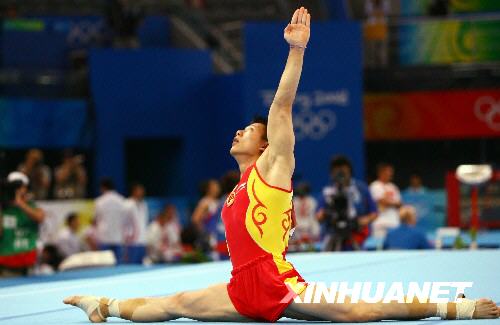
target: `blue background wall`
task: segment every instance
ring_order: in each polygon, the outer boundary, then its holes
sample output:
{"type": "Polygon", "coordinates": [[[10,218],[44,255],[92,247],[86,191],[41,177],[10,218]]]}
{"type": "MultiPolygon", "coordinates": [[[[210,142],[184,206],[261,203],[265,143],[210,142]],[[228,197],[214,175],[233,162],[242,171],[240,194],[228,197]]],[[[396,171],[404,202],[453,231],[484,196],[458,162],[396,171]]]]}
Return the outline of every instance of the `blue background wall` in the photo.
{"type": "MultiPolygon", "coordinates": [[[[97,46],[106,46],[110,44],[112,31],[109,27],[104,16],[38,16],[16,19],[6,19],[0,22],[0,46],[1,58],[0,62],[3,66],[30,69],[36,68],[49,69],[60,69],[69,68],[71,61],[69,55],[72,50],[79,50],[97,46]],[[33,44],[37,44],[36,51],[33,51],[33,44]]],[[[138,28],[137,37],[142,48],[167,48],[170,44],[170,26],[167,16],[146,16],[138,28]]]]}
{"type": "Polygon", "coordinates": [[[0,99],[0,147],[7,148],[27,148],[34,147],[53,148],[76,147],[87,147],[90,141],[90,135],[87,127],[87,105],[85,101],[79,100],[39,100],[12,98],[0,99]]]}
{"type": "Polygon", "coordinates": [[[239,76],[223,77],[214,77],[212,73],[212,64],[208,52],[181,50],[154,49],[137,51],[95,50],[91,56],[91,69],[92,91],[96,106],[97,132],[96,171],[98,177],[109,176],[116,180],[119,189],[125,189],[125,161],[124,145],[126,139],[137,138],[180,138],[182,142],[182,152],[180,157],[174,157],[182,167],[180,177],[182,184],[176,193],[192,195],[197,193],[199,181],[208,177],[218,177],[227,169],[233,167],[228,153],[233,133],[225,126],[238,127],[241,115],[238,111],[240,82],[239,76]]]}
{"type": "Polygon", "coordinates": [[[42,16],[18,19],[6,19],[1,23],[3,35],[0,45],[2,52],[2,65],[9,67],[28,69],[32,68],[53,69],[62,69],[70,67],[70,59],[68,55],[71,50],[87,48],[92,45],[105,44],[109,32],[105,22],[105,18],[101,16],[42,16]],[[35,50],[33,44],[37,44],[35,50]]]}
{"type": "MultiPolygon", "coordinates": [[[[268,109],[285,64],[288,48],[283,38],[283,24],[247,24],[246,29],[246,68],[244,73],[228,76],[214,75],[209,52],[173,49],[140,49],[136,50],[94,49],[90,57],[91,90],[95,109],[95,159],[94,168],[96,180],[104,176],[112,176],[121,192],[126,188],[127,157],[126,140],[165,139],[177,139],[182,150],[167,158],[166,164],[173,167],[177,183],[174,195],[196,195],[200,181],[209,177],[220,177],[225,171],[238,167],[228,153],[235,131],[246,125],[255,114],[267,115],[268,109]]],[[[314,25],[310,45],[306,52],[303,74],[294,110],[294,123],[296,127],[296,181],[309,180],[317,192],[328,180],[328,164],[333,154],[340,153],[346,154],[352,159],[357,177],[364,177],[361,93],[362,82],[361,63],[361,34],[359,24],[345,22],[341,23],[319,23],[314,25]]],[[[60,101],[32,101],[17,108],[12,104],[0,106],[2,116],[1,145],[9,147],[24,146],[82,146],[89,116],[84,102],[60,101]],[[17,120],[24,119],[28,113],[31,127],[27,127],[22,138],[13,136],[16,132],[7,128],[17,120]]],[[[158,147],[159,154],[167,149],[158,147]]],[[[168,182],[162,178],[157,182],[168,182]]]]}
{"type": "MultiPolygon", "coordinates": [[[[307,180],[312,184],[314,190],[318,191],[329,179],[328,170],[329,162],[333,154],[345,154],[352,159],[356,176],[364,179],[364,169],[362,115],[362,97],[361,32],[359,24],[350,22],[317,23],[313,26],[311,38],[306,52],[302,76],[294,109],[294,123],[297,135],[296,148],[296,169],[295,176],[298,181],[307,180]],[[300,132],[312,124],[320,126],[314,134],[300,136],[300,132]],[[303,127],[298,126],[302,119],[303,127]],[[329,122],[323,117],[330,117],[329,122]],[[329,123],[331,128],[324,128],[329,123]]],[[[270,103],[265,97],[274,92],[278,85],[288,52],[288,47],[283,39],[284,24],[269,23],[265,24],[247,24],[245,35],[246,57],[245,96],[248,118],[254,113],[266,114],[270,103]]]]}

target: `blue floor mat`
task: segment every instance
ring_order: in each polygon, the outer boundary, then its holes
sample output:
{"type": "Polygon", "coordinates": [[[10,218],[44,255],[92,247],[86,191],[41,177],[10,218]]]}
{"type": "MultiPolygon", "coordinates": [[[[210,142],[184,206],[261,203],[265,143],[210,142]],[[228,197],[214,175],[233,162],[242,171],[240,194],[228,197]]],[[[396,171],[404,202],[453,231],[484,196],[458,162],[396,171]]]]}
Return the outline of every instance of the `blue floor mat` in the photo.
{"type": "MultiPolygon", "coordinates": [[[[91,269],[74,272],[64,273],[49,277],[39,277],[0,281],[0,324],[84,324],[88,322],[84,314],[76,308],[63,305],[61,301],[65,296],[77,294],[89,294],[123,298],[166,295],[183,290],[199,289],[215,283],[228,282],[231,268],[229,262],[216,262],[202,264],[146,268],[138,266],[131,267],[125,266],[103,269],[91,269]]],[[[500,300],[499,272],[500,268],[500,250],[483,250],[479,251],[423,251],[326,253],[293,254],[288,257],[307,281],[338,282],[342,281],[355,282],[400,281],[404,283],[415,281],[421,283],[425,281],[472,281],[475,285],[466,291],[468,297],[490,297],[499,304],[500,300]]],[[[500,319],[484,321],[459,321],[452,324],[500,324],[500,319]]],[[[425,320],[399,323],[420,324],[446,323],[436,318],[430,318],[425,320]]],[[[117,318],[109,318],[108,323],[131,323],[117,318]]],[[[280,322],[299,322],[283,318],[280,322]]],[[[191,320],[178,320],[184,324],[191,320]]]]}

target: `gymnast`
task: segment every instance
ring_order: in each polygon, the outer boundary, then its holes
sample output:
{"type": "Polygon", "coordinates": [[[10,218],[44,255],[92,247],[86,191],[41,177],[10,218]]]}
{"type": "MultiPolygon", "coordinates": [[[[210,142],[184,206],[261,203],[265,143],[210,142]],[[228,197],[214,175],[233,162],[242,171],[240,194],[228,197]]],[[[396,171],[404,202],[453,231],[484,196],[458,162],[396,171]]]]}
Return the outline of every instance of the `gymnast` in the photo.
{"type": "Polygon", "coordinates": [[[294,225],[292,198],[293,193],[291,181],[295,166],[294,149],[295,141],[292,122],[292,108],[301,74],[304,56],[310,35],[310,13],[303,7],[295,11],[290,22],[284,31],[284,37],[290,48],[287,62],[267,118],[259,118],[235,134],[230,152],[238,164],[241,175],[240,181],[226,200],[222,213],[233,270],[229,283],[217,284],[201,290],[180,292],[166,297],[138,298],[121,300],[112,298],[91,296],[74,296],[64,299],[64,303],[81,308],[92,322],[104,322],[109,317],[117,317],[137,322],[156,322],[187,318],[203,321],[232,322],[245,322],[252,321],[275,322],[282,317],[300,320],[343,322],[364,322],[382,320],[411,320],[437,316],[446,319],[498,318],[500,309],[489,299],[470,300],[463,298],[458,301],[449,303],[430,303],[417,300],[405,303],[392,302],[382,303],[352,302],[348,299],[343,303],[329,303],[324,299],[319,303],[296,303],[294,297],[304,298],[307,284],[294,267],[285,257],[289,237],[294,225]]]}

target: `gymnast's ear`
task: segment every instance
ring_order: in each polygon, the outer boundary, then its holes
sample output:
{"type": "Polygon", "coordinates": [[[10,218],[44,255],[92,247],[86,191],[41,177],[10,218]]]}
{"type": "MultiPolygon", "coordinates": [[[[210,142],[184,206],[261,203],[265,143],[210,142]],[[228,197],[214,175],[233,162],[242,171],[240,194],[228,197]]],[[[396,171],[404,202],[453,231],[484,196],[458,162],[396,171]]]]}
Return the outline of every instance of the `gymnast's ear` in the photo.
{"type": "Polygon", "coordinates": [[[266,141],[264,145],[259,148],[259,150],[262,154],[265,150],[269,145],[269,143],[266,141]]]}

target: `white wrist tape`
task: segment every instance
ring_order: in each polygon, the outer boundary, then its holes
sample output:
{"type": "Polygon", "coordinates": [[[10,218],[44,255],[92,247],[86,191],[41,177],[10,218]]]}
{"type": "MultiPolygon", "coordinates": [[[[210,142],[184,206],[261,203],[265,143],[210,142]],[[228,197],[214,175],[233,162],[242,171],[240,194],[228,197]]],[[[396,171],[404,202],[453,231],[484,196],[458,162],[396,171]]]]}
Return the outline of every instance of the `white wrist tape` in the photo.
{"type": "Polygon", "coordinates": [[[464,298],[460,298],[456,300],[456,319],[472,319],[474,311],[475,311],[476,300],[472,300],[464,298]]]}
{"type": "MultiPolygon", "coordinates": [[[[472,319],[475,309],[476,301],[464,298],[458,298],[455,303],[456,313],[456,319],[459,320],[468,319],[472,319]]],[[[447,303],[437,303],[437,310],[436,315],[442,319],[447,319],[447,303]]]]}
{"type": "Polygon", "coordinates": [[[436,316],[440,317],[442,319],[446,319],[447,315],[447,303],[437,303],[437,311],[436,316]]]}
{"type": "Polygon", "coordinates": [[[120,317],[119,302],[121,302],[117,299],[110,299],[108,303],[108,305],[109,315],[113,317],[120,317]]]}

